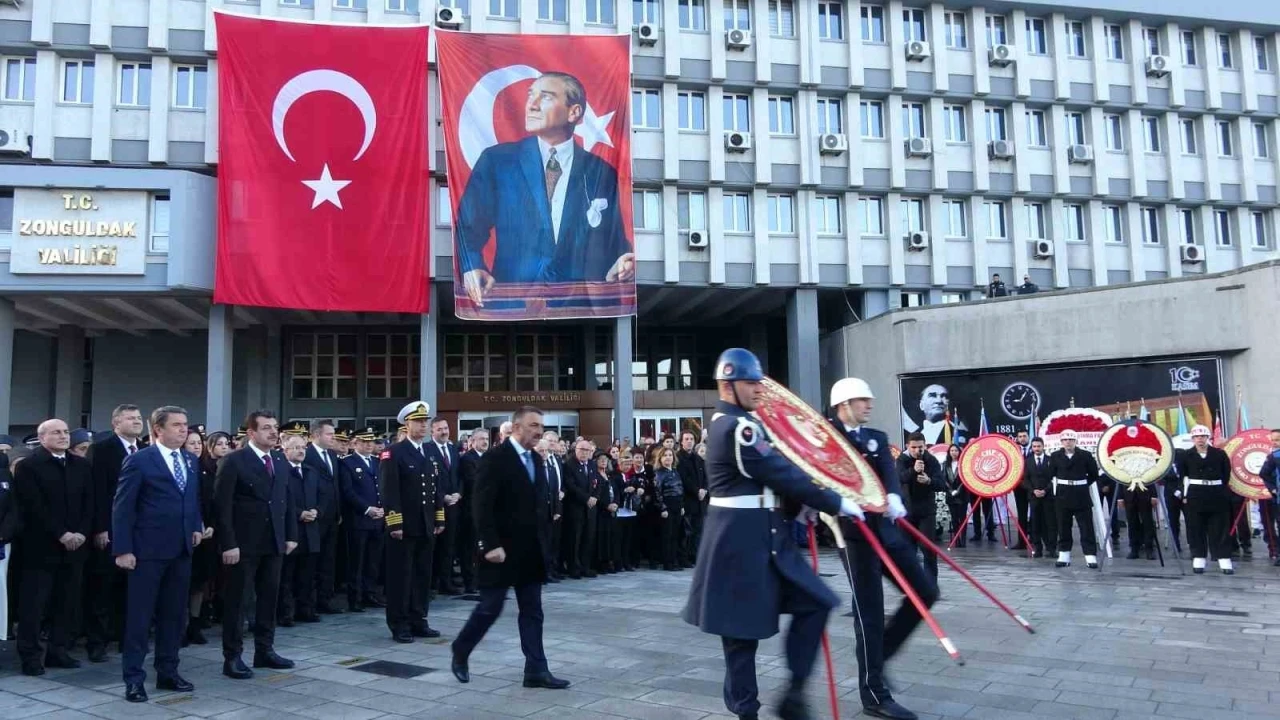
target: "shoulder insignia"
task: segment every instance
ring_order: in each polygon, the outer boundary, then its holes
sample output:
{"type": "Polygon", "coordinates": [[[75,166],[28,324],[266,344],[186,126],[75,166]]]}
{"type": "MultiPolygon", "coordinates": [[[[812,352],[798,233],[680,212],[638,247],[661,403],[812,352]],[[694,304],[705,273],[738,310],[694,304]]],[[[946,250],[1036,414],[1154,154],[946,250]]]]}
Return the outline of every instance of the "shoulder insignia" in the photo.
{"type": "Polygon", "coordinates": [[[866,444],[866,448],[867,452],[872,453],[877,452],[879,445],[876,439],[873,438],[868,440],[866,444]]]}
{"type": "Polygon", "coordinates": [[[391,450],[384,450],[379,457],[380,460],[386,460],[391,458],[391,450]]]}
{"type": "Polygon", "coordinates": [[[739,446],[749,446],[757,450],[761,455],[768,454],[771,448],[763,431],[752,421],[742,417],[738,422],[736,430],[736,441],[739,446]]]}

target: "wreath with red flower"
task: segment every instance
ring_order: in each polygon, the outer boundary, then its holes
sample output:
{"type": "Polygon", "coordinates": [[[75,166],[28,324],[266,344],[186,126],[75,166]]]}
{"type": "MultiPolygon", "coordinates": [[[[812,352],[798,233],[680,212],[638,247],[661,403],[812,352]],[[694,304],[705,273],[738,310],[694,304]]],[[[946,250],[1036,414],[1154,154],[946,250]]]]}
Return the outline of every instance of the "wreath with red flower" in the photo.
{"type": "Polygon", "coordinates": [[[1104,412],[1091,408],[1068,408],[1050,413],[1041,425],[1041,435],[1045,440],[1046,448],[1050,450],[1057,449],[1060,444],[1059,437],[1064,430],[1074,430],[1078,435],[1078,442],[1082,448],[1091,451],[1096,450],[1096,445],[1101,436],[1113,423],[1111,416],[1104,412]]]}

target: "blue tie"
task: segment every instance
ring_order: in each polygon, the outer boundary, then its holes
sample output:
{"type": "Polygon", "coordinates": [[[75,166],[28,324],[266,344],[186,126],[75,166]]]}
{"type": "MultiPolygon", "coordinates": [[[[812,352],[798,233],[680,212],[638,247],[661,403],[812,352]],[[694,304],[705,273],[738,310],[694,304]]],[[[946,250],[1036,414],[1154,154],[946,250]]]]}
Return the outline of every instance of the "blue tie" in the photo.
{"type": "Polygon", "coordinates": [[[172,451],[173,467],[173,473],[180,492],[185,492],[186,481],[178,451],[172,451]]]}
{"type": "Polygon", "coordinates": [[[536,481],[535,469],[531,457],[531,451],[525,450],[522,454],[522,458],[531,483],[536,481]]]}

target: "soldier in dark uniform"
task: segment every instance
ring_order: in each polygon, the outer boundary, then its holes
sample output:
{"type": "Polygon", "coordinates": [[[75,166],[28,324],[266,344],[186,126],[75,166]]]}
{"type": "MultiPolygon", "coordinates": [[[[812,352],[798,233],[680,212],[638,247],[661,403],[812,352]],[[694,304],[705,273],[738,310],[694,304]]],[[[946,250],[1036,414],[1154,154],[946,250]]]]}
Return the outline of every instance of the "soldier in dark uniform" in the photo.
{"type": "Polygon", "coordinates": [[[372,427],[354,435],[355,452],[342,459],[348,470],[347,481],[342,488],[344,519],[348,539],[347,588],[348,606],[351,611],[362,612],[365,607],[386,607],[375,593],[383,549],[384,515],[378,485],[378,461],[372,454],[376,437],[372,427]]]}
{"type": "MultiPolygon", "coordinates": [[[[918,716],[894,700],[884,677],[883,665],[897,653],[922,618],[913,603],[904,598],[890,622],[885,624],[882,576],[890,577],[879,556],[855,527],[848,521],[844,522],[854,586],[853,601],[859,665],[859,691],[864,714],[895,720],[913,720],[918,716]]],[[[835,413],[834,423],[875,470],[887,494],[887,513],[868,515],[866,523],[876,534],[887,553],[926,606],[931,607],[939,597],[936,582],[927,574],[917,557],[915,546],[894,524],[908,514],[901,497],[900,482],[885,432],[864,425],[870,420],[874,397],[867,383],[859,378],[845,378],[834,384],[830,394],[830,404],[835,413]]]]}
{"type": "Polygon", "coordinates": [[[1175,461],[1183,493],[1183,508],[1187,522],[1187,539],[1193,560],[1193,573],[1204,574],[1207,558],[1207,551],[1212,553],[1224,574],[1234,574],[1228,537],[1231,509],[1229,483],[1231,470],[1229,458],[1224,451],[1209,444],[1210,432],[1206,426],[1198,425],[1191,430],[1194,447],[1181,453],[1175,461]]]}
{"type": "Polygon", "coordinates": [[[1031,442],[1032,453],[1026,459],[1023,483],[1028,497],[1030,516],[1030,535],[1033,546],[1033,557],[1037,558],[1056,553],[1058,540],[1057,515],[1053,492],[1053,476],[1048,457],[1044,452],[1044,444],[1042,438],[1036,437],[1031,442]]]}
{"type": "Polygon", "coordinates": [[[816,484],[771,447],[767,435],[748,413],[755,409],[763,373],[758,359],[746,349],[734,348],[722,353],[715,367],[719,398],[709,432],[706,462],[710,501],[688,602],[682,614],[685,621],[708,633],[721,636],[726,666],[724,698],[729,711],[744,719],[757,719],[760,706],[754,659],[759,641],[777,634],[779,614],[793,615],[785,645],[791,680],[778,713],[784,720],[806,720],[811,717],[802,692],[814,664],[828,614],[838,603],[837,597],[812,570],[789,534],[790,523],[779,507],[782,497],[832,515],[843,513],[863,518],[861,508],[816,484]]]}
{"type": "Polygon", "coordinates": [[[443,532],[445,525],[444,499],[436,482],[440,469],[426,457],[422,445],[427,440],[429,412],[427,402],[415,401],[401,409],[396,420],[406,424],[407,437],[380,455],[379,479],[388,535],[386,557],[387,624],[396,643],[412,643],[414,637],[435,638],[441,635],[428,625],[429,596],[432,578],[434,536],[443,532]]]}
{"type": "Polygon", "coordinates": [[[1154,485],[1135,485],[1123,486],[1119,499],[1118,509],[1124,511],[1127,522],[1130,549],[1126,559],[1138,559],[1141,552],[1145,551],[1146,558],[1150,560],[1155,559],[1156,530],[1154,520],[1155,509],[1158,504],[1156,493],[1159,489],[1154,485]]]}
{"type": "Polygon", "coordinates": [[[1057,510],[1058,534],[1058,557],[1055,567],[1066,567],[1070,565],[1073,536],[1073,518],[1080,529],[1080,538],[1087,566],[1094,569],[1098,568],[1097,553],[1098,547],[1094,524],[1092,495],[1088,486],[1097,482],[1099,473],[1095,458],[1087,451],[1077,447],[1077,436],[1074,430],[1064,430],[1061,434],[1062,448],[1050,455],[1050,467],[1053,474],[1054,492],[1054,504],[1057,510]]]}

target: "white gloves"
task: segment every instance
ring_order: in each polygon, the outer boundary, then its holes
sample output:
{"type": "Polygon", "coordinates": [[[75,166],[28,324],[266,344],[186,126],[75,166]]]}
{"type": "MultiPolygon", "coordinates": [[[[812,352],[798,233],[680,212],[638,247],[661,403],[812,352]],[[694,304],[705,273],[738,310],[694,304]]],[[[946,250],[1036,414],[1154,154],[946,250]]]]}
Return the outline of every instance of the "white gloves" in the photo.
{"type": "Polygon", "coordinates": [[[888,504],[886,515],[891,522],[895,522],[899,519],[906,517],[907,511],[902,501],[901,497],[897,494],[890,494],[887,496],[888,504]]]}
{"type": "Polygon", "coordinates": [[[840,514],[845,516],[852,517],[861,521],[865,521],[865,514],[861,508],[856,503],[849,499],[845,498],[841,500],[841,507],[840,514]]]}

